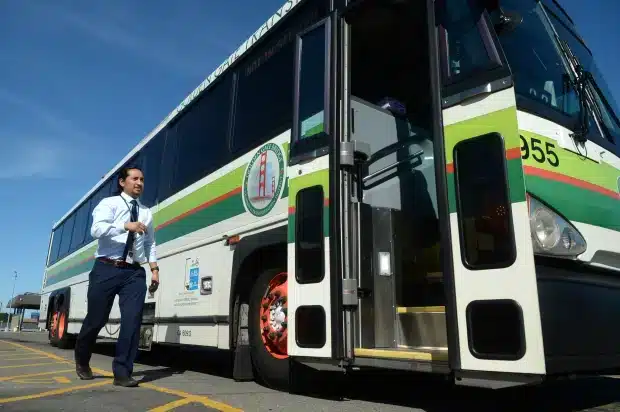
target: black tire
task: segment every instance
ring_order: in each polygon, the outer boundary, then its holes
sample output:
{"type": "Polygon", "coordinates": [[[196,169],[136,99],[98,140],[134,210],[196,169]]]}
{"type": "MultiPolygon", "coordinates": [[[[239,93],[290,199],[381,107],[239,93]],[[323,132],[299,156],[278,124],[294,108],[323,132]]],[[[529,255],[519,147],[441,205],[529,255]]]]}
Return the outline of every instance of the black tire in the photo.
{"type": "Polygon", "coordinates": [[[278,268],[264,270],[255,282],[252,289],[249,302],[248,325],[250,349],[252,361],[256,374],[265,385],[274,389],[284,391],[288,391],[289,387],[289,358],[279,359],[271,355],[265,347],[261,337],[260,320],[260,307],[262,299],[272,279],[278,274],[287,271],[284,269],[278,268]]]}

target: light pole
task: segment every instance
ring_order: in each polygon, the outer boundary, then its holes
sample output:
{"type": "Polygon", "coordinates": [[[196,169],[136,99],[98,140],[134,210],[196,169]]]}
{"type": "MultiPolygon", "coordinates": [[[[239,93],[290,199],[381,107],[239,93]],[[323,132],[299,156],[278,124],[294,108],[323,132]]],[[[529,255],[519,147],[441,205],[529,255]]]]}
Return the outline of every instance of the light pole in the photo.
{"type": "MultiPolygon", "coordinates": [[[[11,309],[14,309],[14,302],[12,302],[14,298],[15,282],[16,284],[17,275],[17,271],[14,271],[14,278],[12,294],[11,296],[11,309]]],[[[7,324],[5,330],[5,332],[8,332],[9,330],[11,320],[12,316],[11,317],[11,312],[8,312],[8,319],[7,324]]]]}

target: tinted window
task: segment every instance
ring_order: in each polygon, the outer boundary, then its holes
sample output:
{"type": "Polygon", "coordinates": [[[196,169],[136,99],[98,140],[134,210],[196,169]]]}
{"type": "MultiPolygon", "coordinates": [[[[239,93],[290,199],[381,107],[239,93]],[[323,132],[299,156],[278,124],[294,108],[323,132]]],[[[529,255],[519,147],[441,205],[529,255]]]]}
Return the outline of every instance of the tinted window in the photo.
{"type": "Polygon", "coordinates": [[[159,178],[161,167],[162,154],[165,142],[165,131],[161,131],[141,150],[142,154],[142,160],[141,165],[145,179],[144,191],[141,197],[141,202],[148,207],[152,207],[157,203],[159,178]]]}
{"type": "Polygon", "coordinates": [[[76,250],[83,245],[86,237],[86,229],[88,221],[88,213],[90,209],[90,202],[88,201],[81,205],[76,214],[76,216],[71,243],[71,251],[76,250]]]}
{"type": "Polygon", "coordinates": [[[169,197],[173,193],[172,188],[173,172],[177,156],[177,141],[176,137],[177,123],[174,123],[166,128],[166,136],[159,178],[158,198],[160,203],[169,197]]]}
{"type": "Polygon", "coordinates": [[[94,209],[100,202],[104,198],[110,196],[112,184],[112,179],[107,182],[101,187],[92,195],[91,194],[87,225],[86,230],[86,242],[89,243],[94,240],[90,233],[92,225],[92,213],[94,209]]]}
{"type": "Polygon", "coordinates": [[[296,34],[316,22],[325,12],[323,4],[316,5],[308,3],[269,36],[258,48],[245,58],[237,72],[237,87],[233,136],[233,149],[235,153],[245,152],[291,128],[293,113],[294,54],[296,34]]]}
{"type": "Polygon", "coordinates": [[[321,281],[324,277],[324,238],[323,215],[324,195],[322,186],[315,186],[298,191],[296,197],[295,228],[296,279],[298,283],[316,283],[321,281]]]}
{"type": "Polygon", "coordinates": [[[63,223],[63,235],[61,241],[59,255],[59,260],[66,256],[69,252],[70,248],[73,229],[74,224],[75,220],[75,212],[63,223]]]}
{"type": "Polygon", "coordinates": [[[458,216],[461,235],[461,247],[464,264],[471,269],[485,269],[511,266],[515,259],[515,246],[511,215],[512,211],[508,190],[508,182],[505,161],[505,150],[502,135],[492,133],[459,142],[454,149],[454,158],[458,216]]]}
{"type": "Polygon", "coordinates": [[[172,192],[177,192],[199,180],[229,161],[229,153],[227,136],[231,103],[231,96],[232,76],[226,76],[210,87],[204,95],[190,107],[188,111],[181,117],[177,124],[178,154],[172,188],[172,192]]]}
{"type": "Polygon", "coordinates": [[[325,130],[325,91],[326,69],[326,26],[322,25],[303,35],[301,42],[301,53],[299,91],[299,116],[298,135],[300,140],[305,139],[319,135],[325,130]]]}
{"type": "Polygon", "coordinates": [[[60,249],[60,245],[62,237],[62,233],[63,225],[61,225],[54,230],[53,234],[51,252],[50,250],[49,265],[54,264],[57,260],[58,254],[60,249]]]}
{"type": "Polygon", "coordinates": [[[465,76],[477,71],[486,70],[499,64],[499,57],[489,55],[490,44],[489,46],[480,34],[483,27],[483,16],[481,8],[471,8],[472,1],[464,0],[443,0],[441,6],[437,9],[441,11],[438,16],[440,25],[444,30],[439,33],[444,52],[444,81],[451,81],[457,77],[465,76]]]}

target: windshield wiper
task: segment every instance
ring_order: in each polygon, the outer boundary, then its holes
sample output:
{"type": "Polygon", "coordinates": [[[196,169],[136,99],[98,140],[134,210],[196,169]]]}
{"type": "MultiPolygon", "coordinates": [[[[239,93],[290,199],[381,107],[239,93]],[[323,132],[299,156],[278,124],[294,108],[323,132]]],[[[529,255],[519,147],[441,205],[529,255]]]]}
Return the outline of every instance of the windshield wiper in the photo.
{"type": "Polygon", "coordinates": [[[620,127],[620,121],[596,82],[593,75],[588,71],[584,69],[579,60],[570,47],[567,41],[561,40],[556,34],[556,37],[562,52],[568,61],[575,78],[573,80],[570,75],[566,75],[565,80],[576,92],[579,98],[580,108],[580,127],[573,134],[573,138],[579,143],[584,144],[589,130],[589,124],[588,107],[592,111],[593,117],[596,123],[600,128],[605,138],[613,143],[613,137],[609,127],[605,124],[601,108],[597,102],[593,92],[588,86],[591,86],[598,95],[606,111],[616,124],[620,127]]]}
{"type": "Polygon", "coordinates": [[[573,76],[569,74],[564,74],[565,87],[570,87],[576,92],[579,99],[579,126],[571,135],[577,142],[583,145],[587,141],[586,137],[589,131],[589,122],[588,101],[586,92],[587,78],[582,66],[570,48],[567,42],[563,41],[556,35],[556,39],[562,52],[569,63],[573,76]]]}

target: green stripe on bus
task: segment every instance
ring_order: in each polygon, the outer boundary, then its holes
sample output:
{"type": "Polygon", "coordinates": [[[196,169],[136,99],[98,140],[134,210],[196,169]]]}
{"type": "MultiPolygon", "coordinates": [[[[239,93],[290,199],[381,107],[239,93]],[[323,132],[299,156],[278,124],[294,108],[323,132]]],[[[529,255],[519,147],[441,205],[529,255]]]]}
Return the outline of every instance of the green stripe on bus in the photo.
{"type": "Polygon", "coordinates": [[[579,186],[535,175],[526,174],[526,189],[534,196],[542,200],[569,220],[602,227],[620,232],[620,201],[616,198],[579,186]]]}
{"type": "Polygon", "coordinates": [[[77,265],[93,256],[95,252],[97,247],[96,243],[89,246],[85,250],[65,261],[62,261],[51,269],[48,269],[48,278],[57,275],[57,274],[69,269],[73,266],[77,265]]]}
{"type": "Polygon", "coordinates": [[[296,196],[298,191],[305,188],[315,186],[322,186],[324,191],[324,196],[328,198],[329,178],[329,169],[325,169],[317,171],[305,175],[295,176],[291,176],[289,182],[289,206],[294,206],[296,201],[296,196]]]}
{"type": "Polygon", "coordinates": [[[289,206],[288,229],[288,242],[292,244],[295,240],[295,214],[297,193],[301,190],[309,187],[318,186],[323,186],[324,204],[323,229],[326,236],[330,235],[329,234],[329,169],[324,169],[304,175],[298,176],[291,176],[289,182],[289,206]]]}
{"type": "Polygon", "coordinates": [[[559,147],[557,142],[544,136],[534,133],[528,131],[520,130],[520,134],[526,139],[528,150],[521,153],[529,155],[527,159],[523,159],[524,166],[529,166],[551,172],[560,173],[566,176],[577,179],[582,180],[618,194],[618,179],[620,176],[620,171],[610,164],[603,162],[599,163],[585,158],[577,153],[559,147]],[[536,147],[540,147],[541,152],[533,148],[532,139],[538,139],[540,143],[536,142],[536,147]],[[557,157],[557,160],[548,154],[544,154],[549,151],[557,157]],[[557,163],[557,167],[552,165],[557,163]],[[542,161],[536,161],[537,158],[542,161]]]}
{"type": "Polygon", "coordinates": [[[48,276],[46,282],[46,286],[49,286],[53,284],[58,283],[65,280],[78,275],[88,272],[92,269],[94,262],[94,253],[90,258],[79,263],[59,273],[52,277],[48,276]]]}
{"type": "Polygon", "coordinates": [[[506,109],[499,110],[470,119],[459,122],[445,127],[444,131],[446,158],[446,163],[450,165],[453,161],[453,150],[456,144],[467,139],[495,132],[501,134],[504,139],[505,149],[507,151],[514,148],[519,148],[521,145],[518,132],[517,115],[516,107],[510,107],[506,109]]]}
{"type": "Polygon", "coordinates": [[[246,165],[242,165],[231,172],[211,182],[167,206],[158,211],[154,216],[155,224],[157,226],[164,224],[204,204],[214,200],[224,195],[241,186],[246,165]]]}
{"type": "Polygon", "coordinates": [[[227,197],[220,201],[186,216],[156,231],[156,239],[158,243],[162,244],[207,227],[220,222],[245,213],[245,209],[243,203],[242,198],[240,193],[235,193],[234,195],[227,197]]]}
{"type": "MultiPolygon", "coordinates": [[[[294,211],[289,211],[288,219],[287,242],[290,243],[294,243],[296,238],[295,233],[296,233],[295,228],[295,224],[296,220],[294,211]]],[[[323,232],[325,235],[325,237],[329,237],[330,223],[329,212],[330,214],[330,208],[328,204],[325,204],[323,210],[324,215],[323,216],[323,232]]]]}

